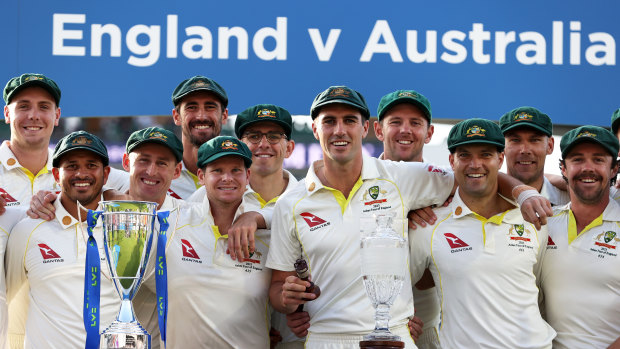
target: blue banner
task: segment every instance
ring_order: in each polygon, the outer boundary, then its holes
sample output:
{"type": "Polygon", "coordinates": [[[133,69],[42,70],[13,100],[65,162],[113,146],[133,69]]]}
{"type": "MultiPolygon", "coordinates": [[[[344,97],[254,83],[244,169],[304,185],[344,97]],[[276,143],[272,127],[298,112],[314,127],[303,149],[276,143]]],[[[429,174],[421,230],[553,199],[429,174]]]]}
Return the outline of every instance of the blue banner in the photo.
{"type": "Polygon", "coordinates": [[[256,103],[276,103],[296,114],[306,114],[315,95],[330,85],[345,84],[362,92],[374,112],[381,96],[396,89],[415,89],[431,100],[434,118],[459,119],[473,117],[496,119],[516,106],[532,105],[548,113],[557,124],[592,124],[608,126],[611,114],[620,104],[618,94],[617,41],[620,37],[617,15],[620,11],[620,3],[609,1],[448,1],[393,1],[386,3],[371,1],[315,1],[302,3],[293,1],[146,1],[68,1],[19,0],[3,4],[5,18],[0,24],[3,34],[3,53],[0,57],[2,82],[24,72],[41,72],[56,80],[62,89],[63,116],[166,115],[172,113],[171,93],[179,82],[194,75],[205,75],[217,80],[227,91],[230,99],[229,110],[232,115],[256,103]]]}

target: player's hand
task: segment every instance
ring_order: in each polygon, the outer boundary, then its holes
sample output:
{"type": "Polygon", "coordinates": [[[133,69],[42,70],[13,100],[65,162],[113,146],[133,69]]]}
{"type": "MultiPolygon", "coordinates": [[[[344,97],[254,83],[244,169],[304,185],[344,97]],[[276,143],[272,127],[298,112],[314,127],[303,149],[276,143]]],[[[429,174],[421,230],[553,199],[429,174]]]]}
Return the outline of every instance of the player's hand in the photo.
{"type": "Polygon", "coordinates": [[[409,319],[408,324],[409,331],[414,341],[418,341],[419,337],[422,335],[423,331],[423,322],[419,317],[415,316],[412,317],[414,318],[409,319]]]}
{"type": "Polygon", "coordinates": [[[251,252],[254,252],[255,248],[255,233],[258,227],[257,220],[259,215],[261,219],[262,217],[259,213],[251,211],[242,214],[238,217],[228,231],[228,251],[232,260],[240,260],[244,258],[249,258],[251,252]]]}
{"type": "Polygon", "coordinates": [[[419,209],[410,211],[408,214],[408,224],[410,229],[416,229],[418,225],[425,228],[427,224],[431,225],[435,223],[437,218],[431,207],[426,207],[419,209]]]}
{"type": "Polygon", "coordinates": [[[30,208],[27,212],[27,215],[31,218],[35,219],[40,218],[45,220],[50,221],[55,218],[55,208],[53,204],[57,197],[56,193],[49,191],[38,191],[32,198],[30,202],[30,208]]]}
{"type": "Polygon", "coordinates": [[[532,196],[524,201],[520,207],[523,218],[527,221],[535,225],[537,230],[541,229],[542,225],[547,225],[547,218],[553,216],[553,211],[550,204],[549,200],[542,196],[532,196]]]}
{"type": "Polygon", "coordinates": [[[308,301],[314,300],[317,296],[313,293],[305,293],[306,288],[311,286],[310,282],[301,280],[299,277],[292,275],[287,277],[282,285],[282,291],[280,294],[281,299],[280,300],[283,305],[286,309],[286,315],[294,312],[300,304],[304,304],[308,301]]]}
{"type": "Polygon", "coordinates": [[[306,337],[308,334],[308,329],[310,326],[310,317],[307,311],[302,311],[300,312],[294,312],[290,314],[286,315],[287,321],[287,325],[289,328],[297,337],[302,338],[306,337]]]}
{"type": "Polygon", "coordinates": [[[4,193],[0,193],[0,215],[4,214],[6,212],[6,208],[7,202],[5,196],[8,194],[4,193]]]}
{"type": "Polygon", "coordinates": [[[269,332],[270,342],[270,349],[272,349],[276,347],[278,343],[282,341],[283,338],[282,337],[280,332],[276,329],[272,327],[271,327],[269,332]]]}

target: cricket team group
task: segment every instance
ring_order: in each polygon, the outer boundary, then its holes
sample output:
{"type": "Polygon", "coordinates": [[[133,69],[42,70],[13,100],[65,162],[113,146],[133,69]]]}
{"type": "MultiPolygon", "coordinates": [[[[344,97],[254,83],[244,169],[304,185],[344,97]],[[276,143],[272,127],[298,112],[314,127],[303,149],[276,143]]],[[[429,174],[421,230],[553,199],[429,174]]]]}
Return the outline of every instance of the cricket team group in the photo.
{"type": "Polygon", "coordinates": [[[406,348],[620,348],[620,195],[614,186],[618,167],[620,110],[612,115],[611,130],[587,125],[570,130],[560,139],[560,176],[544,174],[545,158],[555,149],[550,116],[533,107],[523,106],[506,112],[498,122],[478,118],[463,120],[452,127],[447,140],[450,168],[438,167],[422,154],[433,135],[431,103],[415,90],[398,90],[381,97],[374,124],[363,94],[346,86],[332,86],[319,93],[311,103],[312,133],[322,148],[322,159],[312,163],[305,178],[298,181],[282,164],[295,150],[292,115],[283,107],[272,104],[253,105],[239,113],[234,122],[235,137],[219,135],[228,120],[228,95],[219,83],[202,75],[183,80],[172,92],[172,118],[181,131],[181,140],[170,130],[154,126],[136,131],[127,139],[121,170],[110,167],[106,145],[88,130],[69,133],[49,149],[52,131],[61,121],[61,91],[56,82],[43,74],[25,74],[10,79],[3,90],[5,120],[12,135],[0,145],[0,252],[0,348],[88,348],[86,331],[103,331],[115,318],[121,303],[106,267],[101,221],[91,231],[101,253],[100,306],[95,320],[85,318],[85,274],[88,234],[85,209],[96,210],[105,200],[132,200],[156,202],[160,211],[170,211],[164,243],[167,269],[165,315],[161,321],[158,281],[152,259],[133,305],[140,323],[152,336],[152,348],[359,348],[361,339],[375,328],[374,307],[366,293],[361,274],[360,239],[364,224],[378,214],[390,213],[397,219],[396,232],[409,242],[408,272],[401,291],[391,306],[390,331],[400,336],[406,348]],[[361,146],[371,127],[385,148],[379,159],[365,155],[361,146]],[[306,260],[312,282],[321,288],[320,298],[306,289],[312,284],[298,275],[294,264],[300,259],[306,260]],[[499,171],[505,161],[507,173],[499,171]]]}

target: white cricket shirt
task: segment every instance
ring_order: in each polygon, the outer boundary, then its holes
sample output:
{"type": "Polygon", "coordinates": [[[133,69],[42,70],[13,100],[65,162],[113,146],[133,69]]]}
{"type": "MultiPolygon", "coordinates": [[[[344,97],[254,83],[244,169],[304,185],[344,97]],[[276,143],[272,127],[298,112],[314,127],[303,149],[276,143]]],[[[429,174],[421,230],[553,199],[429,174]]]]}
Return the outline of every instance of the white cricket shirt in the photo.
{"type": "Polygon", "coordinates": [[[438,219],[436,224],[410,231],[411,255],[411,272],[415,281],[421,277],[425,268],[429,268],[433,276],[441,304],[442,318],[439,336],[442,348],[550,348],[555,332],[541,317],[538,305],[537,275],[540,271],[540,262],[547,240],[546,228],[538,232],[533,225],[524,221],[519,209],[512,209],[487,219],[471,211],[462,201],[457,191],[450,206],[435,210],[438,219]]]}
{"type": "Polygon", "coordinates": [[[542,287],[547,321],[558,333],[553,343],[553,348],[606,348],[620,336],[620,259],[618,255],[620,248],[620,205],[611,200],[602,214],[577,234],[576,223],[569,204],[557,209],[554,216],[549,219],[549,238],[542,268],[542,287]]]}
{"type": "MultiPolygon", "coordinates": [[[[25,348],[79,348],[85,346],[86,334],[83,323],[83,308],[84,282],[87,235],[85,222],[81,224],[64,209],[59,200],[54,203],[56,210],[56,218],[51,221],[27,218],[18,223],[11,232],[6,253],[6,273],[8,302],[24,283],[29,283],[29,297],[30,305],[27,315],[25,337],[25,348]],[[78,227],[82,225],[83,231],[78,227]]],[[[120,308],[120,299],[110,279],[103,244],[101,219],[94,231],[99,249],[102,273],[101,278],[100,331],[104,330],[114,319],[120,308]]]]}
{"type": "MultiPolygon", "coordinates": [[[[317,162],[311,166],[304,181],[283,195],[276,203],[272,225],[272,244],[267,263],[268,268],[284,271],[294,271],[294,263],[301,253],[308,263],[313,281],[321,287],[322,293],[318,299],[305,304],[304,310],[308,311],[311,319],[310,333],[357,335],[370,333],[374,327],[374,309],[366,293],[361,277],[360,232],[360,222],[363,217],[372,217],[373,213],[394,212],[403,223],[400,233],[407,240],[406,215],[412,209],[443,203],[450,193],[453,186],[453,175],[428,164],[385,161],[364,156],[361,175],[348,198],[334,189],[323,186],[313,169],[317,162]]],[[[392,319],[389,326],[404,325],[413,314],[413,303],[410,278],[407,274],[402,290],[391,309],[392,319]]]]}

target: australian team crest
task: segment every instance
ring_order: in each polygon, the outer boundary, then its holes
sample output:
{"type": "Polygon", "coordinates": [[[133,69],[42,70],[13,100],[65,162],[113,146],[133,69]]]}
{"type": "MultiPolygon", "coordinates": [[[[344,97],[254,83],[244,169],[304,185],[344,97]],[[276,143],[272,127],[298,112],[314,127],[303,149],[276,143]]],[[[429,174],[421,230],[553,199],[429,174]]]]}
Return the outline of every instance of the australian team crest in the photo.
{"type": "Polygon", "coordinates": [[[167,136],[166,136],[162,133],[158,131],[154,131],[156,132],[151,132],[149,135],[149,139],[158,139],[167,140],[167,136]]]}
{"type": "Polygon", "coordinates": [[[486,130],[476,125],[473,126],[467,129],[466,134],[467,137],[480,136],[484,137],[485,136],[486,130]]]}
{"type": "Polygon", "coordinates": [[[338,87],[333,89],[329,92],[329,96],[334,97],[342,96],[343,97],[349,97],[349,93],[346,89],[338,87]]]}
{"type": "Polygon", "coordinates": [[[371,186],[366,192],[365,191],[363,196],[362,201],[364,201],[364,205],[370,205],[382,203],[387,202],[387,198],[380,199],[378,198],[382,195],[388,194],[386,190],[382,190],[379,186],[371,186]],[[370,197],[370,201],[368,201],[369,199],[369,195],[370,197]]]}
{"type": "Polygon", "coordinates": [[[584,131],[584,132],[579,133],[576,138],[587,137],[596,138],[597,135],[588,131],[584,131]]]}
{"type": "Polygon", "coordinates": [[[531,121],[533,120],[533,116],[525,112],[521,112],[521,113],[515,115],[513,119],[515,121],[531,121]]]}
{"type": "Polygon", "coordinates": [[[405,91],[398,93],[398,97],[409,97],[414,98],[414,99],[418,97],[417,95],[411,92],[405,91]]]}
{"type": "MultiPolygon", "coordinates": [[[[617,249],[617,246],[620,242],[620,238],[618,237],[616,232],[612,231],[606,231],[597,235],[594,240],[594,244],[597,246],[606,248],[607,250],[606,254],[609,254],[613,256],[617,255],[615,251],[613,253],[612,251],[617,249]]],[[[601,252],[599,249],[597,252],[601,252]]]]}
{"type": "Polygon", "coordinates": [[[193,88],[202,87],[208,86],[209,84],[203,80],[199,80],[192,83],[191,87],[193,88]]]}
{"type": "Polygon", "coordinates": [[[531,232],[525,228],[523,224],[513,224],[509,230],[508,236],[509,235],[511,240],[516,240],[529,242],[530,240],[529,235],[530,237],[531,232]]]}
{"type": "Polygon", "coordinates": [[[222,149],[227,149],[238,150],[237,145],[236,143],[235,143],[230,140],[225,140],[222,144],[222,149]]]}
{"type": "Polygon", "coordinates": [[[80,136],[72,140],[71,144],[74,145],[84,145],[88,146],[92,144],[93,142],[92,140],[88,138],[83,136],[80,136]]]}
{"type": "Polygon", "coordinates": [[[262,109],[258,111],[257,116],[257,117],[261,118],[262,117],[266,117],[275,118],[276,116],[276,111],[269,109],[262,109]]]}
{"type": "Polygon", "coordinates": [[[379,187],[377,186],[372,186],[374,187],[369,188],[368,192],[372,199],[377,199],[377,198],[379,194],[379,187]]]}
{"type": "Polygon", "coordinates": [[[610,231],[608,231],[604,233],[604,239],[605,243],[608,243],[612,241],[616,236],[617,235],[616,232],[610,231]]]}

